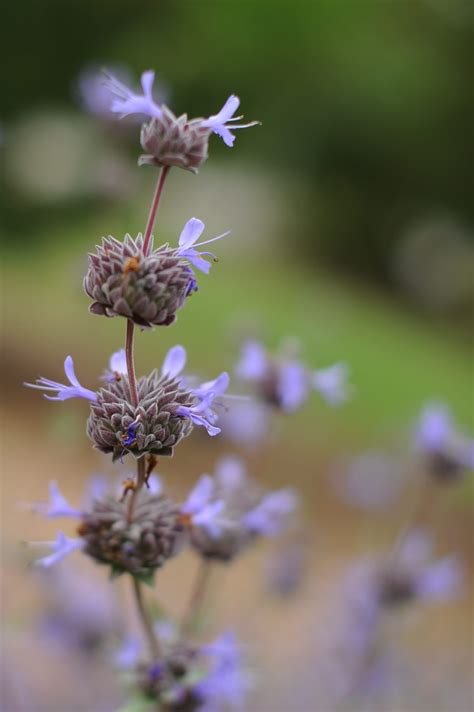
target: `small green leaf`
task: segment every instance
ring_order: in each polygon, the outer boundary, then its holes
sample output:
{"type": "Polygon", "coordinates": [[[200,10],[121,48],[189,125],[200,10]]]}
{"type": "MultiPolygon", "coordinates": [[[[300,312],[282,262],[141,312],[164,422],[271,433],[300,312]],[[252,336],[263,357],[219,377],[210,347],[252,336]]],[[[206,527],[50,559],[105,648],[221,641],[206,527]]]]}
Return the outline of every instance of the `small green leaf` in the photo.
{"type": "Polygon", "coordinates": [[[120,707],[115,712],[156,712],[157,708],[156,705],[156,701],[149,698],[140,693],[137,693],[120,707]]]}
{"type": "Polygon", "coordinates": [[[145,572],[138,574],[133,574],[134,578],[143,583],[151,587],[153,587],[155,582],[154,581],[155,570],[151,569],[146,572],[145,572]]]}
{"type": "Polygon", "coordinates": [[[110,574],[109,577],[111,581],[113,581],[119,577],[124,573],[124,569],[115,566],[111,566],[110,574]]]}

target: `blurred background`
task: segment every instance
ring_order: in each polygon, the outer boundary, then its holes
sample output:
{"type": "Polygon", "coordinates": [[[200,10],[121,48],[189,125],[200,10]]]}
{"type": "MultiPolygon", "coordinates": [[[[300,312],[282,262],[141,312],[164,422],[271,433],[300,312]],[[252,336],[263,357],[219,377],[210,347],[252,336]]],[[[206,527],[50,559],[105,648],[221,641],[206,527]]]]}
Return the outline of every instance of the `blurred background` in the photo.
{"type": "MultiPolygon", "coordinates": [[[[472,186],[472,48],[474,40],[472,5],[461,0],[359,1],[156,0],[72,2],[26,0],[20,13],[13,2],[3,7],[0,136],[3,165],[0,196],[2,253],[3,525],[3,637],[8,695],[4,712],[43,710],[104,712],[118,704],[122,695],[110,670],[79,695],[77,685],[99,669],[89,654],[70,665],[58,649],[45,653],[35,622],[49,599],[27,566],[33,555],[19,541],[52,538],[56,527],[31,514],[24,503],[45,499],[48,480],[59,479],[69,499],[79,498],[88,473],[113,470],[106,458],[93,452],[83,430],[88,408],[81,402],[51,405],[20,386],[42,375],[61,381],[64,356],[73,354],[80,382],[93,388],[111,353],[123,345],[124,323],[90,316],[82,286],[87,254],[105,236],[143,231],[156,176],[153,168],[137,168],[139,124],[110,119],[96,74],[104,66],[135,86],[143,69],[156,69],[156,93],[177,113],[204,116],[216,113],[231,92],[240,95],[246,120],[259,119],[263,126],[240,132],[231,151],[213,136],[208,161],[197,176],[172,170],[160,209],[154,239],[175,244],[184,222],[193,215],[205,221],[207,238],[232,228],[232,237],[219,244],[220,260],[172,327],[136,337],[138,372],[157,366],[172,343],[184,343],[193,369],[205,376],[234,367],[241,339],[258,336],[272,349],[288,338],[298,339],[305,362],[317,369],[341,360],[348,364],[353,391],[350,402],[334,410],[313,398],[298,415],[279,418],[274,436],[258,447],[192,437],[162,469],[179,495],[223,453],[243,455],[252,474],[270,486],[297,486],[304,504],[306,576],[290,600],[267,599],[263,577],[268,546],[217,575],[209,617],[212,631],[236,625],[250,650],[258,689],[249,711],[331,712],[340,707],[311,688],[327,620],[337,619],[334,597],[353,558],[389,545],[410,507],[407,493],[393,499],[383,512],[370,515],[339,497],[334,482],[340,463],[377,448],[395,458],[406,483],[418,475],[411,457],[411,428],[424,402],[435,399],[449,403],[463,431],[473,428],[472,324],[474,248],[472,186]],[[12,658],[24,661],[12,674],[12,658]]],[[[457,602],[410,615],[392,645],[397,679],[375,697],[356,695],[343,700],[344,709],[466,712],[473,700],[470,576],[457,602]]],[[[438,493],[423,522],[432,527],[439,552],[456,551],[472,562],[471,484],[467,481],[438,493]]],[[[182,609],[195,561],[183,557],[164,571],[158,588],[173,614],[182,609]]],[[[98,587],[108,587],[105,573],[89,566],[84,576],[96,577],[98,587]]]]}

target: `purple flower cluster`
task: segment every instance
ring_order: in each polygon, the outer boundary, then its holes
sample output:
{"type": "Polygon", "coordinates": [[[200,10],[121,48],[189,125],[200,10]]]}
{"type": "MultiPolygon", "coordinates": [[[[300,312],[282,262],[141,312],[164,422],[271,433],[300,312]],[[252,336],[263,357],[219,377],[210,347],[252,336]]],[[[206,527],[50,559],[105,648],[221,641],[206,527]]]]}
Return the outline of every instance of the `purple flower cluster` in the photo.
{"type": "Polygon", "coordinates": [[[349,394],[347,382],[347,367],[342,363],[338,363],[326,368],[313,371],[309,370],[300,360],[294,357],[272,357],[261,343],[256,341],[248,341],[242,345],[241,356],[236,368],[236,376],[242,380],[253,385],[257,396],[266,403],[287,413],[293,413],[303,406],[312,390],[316,390],[328,404],[335,406],[346,400],[349,394]]]}
{"type": "Polygon", "coordinates": [[[457,479],[467,470],[474,470],[474,440],[468,438],[457,430],[450,409],[446,405],[439,403],[431,403],[424,407],[420,415],[415,429],[414,438],[416,448],[422,453],[425,459],[428,472],[436,479],[444,481],[451,481],[457,479]]]}
{"type": "MultiPolygon", "coordinates": [[[[105,85],[113,97],[110,107],[111,112],[118,114],[120,118],[136,114],[153,119],[162,119],[164,111],[163,106],[156,103],[153,97],[153,86],[155,75],[154,71],[149,70],[144,72],[141,77],[142,93],[136,93],[131,90],[123,83],[111,75],[107,73],[105,85]]],[[[218,113],[206,119],[197,119],[201,127],[209,130],[220,136],[228,147],[232,147],[235,140],[232,131],[257,125],[260,122],[254,121],[244,124],[235,123],[243,117],[234,115],[240,104],[240,100],[236,95],[231,95],[218,113]]]]}
{"type": "MultiPolygon", "coordinates": [[[[176,405],[172,414],[175,418],[183,419],[194,425],[203,426],[212,437],[221,431],[215,424],[219,418],[216,406],[224,395],[229,383],[228,373],[223,372],[214,380],[202,383],[193,388],[186,388],[184,379],[180,375],[186,364],[186,350],[179,344],[168,351],[160,372],[162,379],[176,379],[179,392],[188,395],[189,405],[176,405]]],[[[82,387],[75,375],[72,356],[68,356],[65,361],[65,372],[70,384],[66,385],[40,377],[35,384],[25,383],[28,387],[44,390],[46,399],[62,401],[72,398],[82,398],[94,403],[101,400],[111,384],[124,383],[126,387],[123,391],[121,410],[128,404],[128,379],[125,352],[122,348],[111,356],[108,369],[103,376],[104,385],[98,392],[82,387]],[[50,393],[57,393],[53,397],[50,393]]],[[[139,413],[136,418],[130,417],[125,438],[119,432],[118,439],[125,453],[136,440],[139,429],[147,427],[147,416],[139,413]]],[[[157,405],[161,401],[159,388],[154,395],[157,405]]]]}
{"type": "MultiPolygon", "coordinates": [[[[184,533],[180,538],[180,547],[174,553],[180,552],[185,542],[189,544],[204,558],[225,561],[231,560],[258,537],[275,537],[286,528],[298,505],[296,494],[290,488],[268,493],[262,492],[255,482],[248,478],[241,462],[229,456],[218,463],[214,477],[203,474],[183,504],[169,506],[159,521],[161,536],[165,535],[166,527],[173,527],[184,533]]],[[[51,481],[49,488],[49,502],[34,505],[33,510],[50,519],[69,517],[79,520],[79,538],[70,538],[60,531],[54,541],[36,542],[37,546],[48,547],[52,553],[37,560],[36,564],[47,569],[75,551],[82,550],[88,555],[96,556],[97,545],[92,548],[89,533],[91,517],[100,517],[100,512],[107,512],[107,517],[100,529],[100,536],[104,536],[105,521],[110,522],[112,514],[109,504],[113,493],[103,490],[86,498],[84,508],[73,508],[60,491],[57,482],[51,481]]],[[[120,529],[126,552],[135,561],[141,552],[139,534],[141,517],[149,522],[152,517],[149,506],[142,515],[146,503],[145,499],[128,526],[121,524],[120,529]]],[[[151,477],[148,483],[147,496],[158,517],[158,503],[164,496],[161,480],[151,477]]],[[[117,552],[109,559],[103,554],[101,560],[116,570],[117,552]]],[[[147,550],[144,555],[146,559],[146,568],[154,568],[162,563],[150,564],[147,550]]],[[[150,527],[146,526],[143,533],[144,541],[150,541],[150,527]]],[[[105,548],[102,544],[99,549],[104,552],[105,548]]]]}

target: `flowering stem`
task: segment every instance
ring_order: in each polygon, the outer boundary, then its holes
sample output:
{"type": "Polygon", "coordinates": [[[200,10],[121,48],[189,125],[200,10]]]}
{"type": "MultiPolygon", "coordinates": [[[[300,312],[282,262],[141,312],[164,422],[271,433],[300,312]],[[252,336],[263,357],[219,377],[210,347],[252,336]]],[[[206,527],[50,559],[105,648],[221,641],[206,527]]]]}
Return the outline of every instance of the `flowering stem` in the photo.
{"type": "Polygon", "coordinates": [[[154,660],[158,659],[160,655],[160,648],[150,620],[144,604],[141,585],[139,581],[134,577],[132,577],[135,598],[140,617],[149,645],[152,656],[154,660]]]}
{"type": "Polygon", "coordinates": [[[126,340],[126,348],[125,346],[128,378],[129,384],[131,401],[134,407],[137,407],[139,401],[136,381],[136,377],[134,363],[134,325],[132,321],[128,319],[127,323],[126,340]]]}
{"type": "Polygon", "coordinates": [[[159,204],[164,184],[170,168],[169,166],[162,166],[158,179],[150,210],[146,227],[143,247],[143,251],[145,255],[147,254],[159,204]]]}
{"type": "Polygon", "coordinates": [[[198,568],[187,609],[182,622],[181,626],[183,633],[190,632],[194,625],[197,616],[202,606],[203,600],[209,583],[212,566],[211,562],[206,560],[202,560],[198,568]]]}
{"type": "Polygon", "coordinates": [[[399,553],[402,546],[405,541],[409,531],[421,521],[432,506],[433,502],[434,489],[430,480],[426,479],[419,484],[415,492],[408,512],[396,538],[395,542],[389,555],[389,560],[395,559],[399,553]]]}

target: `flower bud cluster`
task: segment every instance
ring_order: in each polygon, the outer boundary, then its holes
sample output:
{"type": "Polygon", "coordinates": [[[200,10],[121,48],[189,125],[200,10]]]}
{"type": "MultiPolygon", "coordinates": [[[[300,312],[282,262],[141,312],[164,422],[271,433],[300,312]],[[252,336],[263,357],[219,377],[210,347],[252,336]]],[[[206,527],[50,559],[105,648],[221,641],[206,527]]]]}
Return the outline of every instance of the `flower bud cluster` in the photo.
{"type": "Polygon", "coordinates": [[[162,115],[158,118],[154,118],[148,123],[143,124],[141,131],[141,144],[146,154],[139,157],[139,165],[149,165],[184,168],[195,174],[208,157],[208,145],[211,129],[203,125],[200,119],[189,120],[186,114],[177,118],[168,107],[162,105],[162,115]]]}
{"type": "Polygon", "coordinates": [[[186,298],[197,288],[194,275],[188,264],[183,260],[178,251],[165,245],[156,250],[151,249],[146,255],[142,235],[134,239],[127,234],[123,242],[112,237],[104,238],[101,245],[97,247],[97,254],[89,254],[89,267],[84,280],[84,290],[94,300],[90,307],[91,313],[110,317],[121,316],[130,319],[141,328],[149,328],[153,326],[168,326],[176,320],[176,312],[184,305],[186,298]]]}
{"type": "Polygon", "coordinates": [[[152,576],[155,570],[163,565],[166,560],[177,554],[185,543],[185,529],[181,519],[179,507],[166,497],[160,494],[153,494],[146,490],[141,490],[136,499],[131,520],[128,500],[118,501],[110,496],[94,502],[92,509],[84,514],[77,531],[84,541],[84,552],[98,562],[110,566],[113,574],[117,575],[127,572],[137,578],[147,580],[152,576]]]}
{"type": "Polygon", "coordinates": [[[137,383],[139,402],[138,407],[131,404],[128,379],[125,375],[120,380],[110,382],[98,391],[96,400],[91,402],[91,411],[87,425],[87,431],[96,448],[105,453],[112,453],[114,459],[121,457],[127,452],[139,457],[148,452],[163,456],[171,456],[175,445],[192,431],[192,422],[178,414],[180,406],[190,407],[195,401],[189,391],[181,387],[179,379],[159,374],[155,369],[150,375],[140,378],[137,383]]]}

